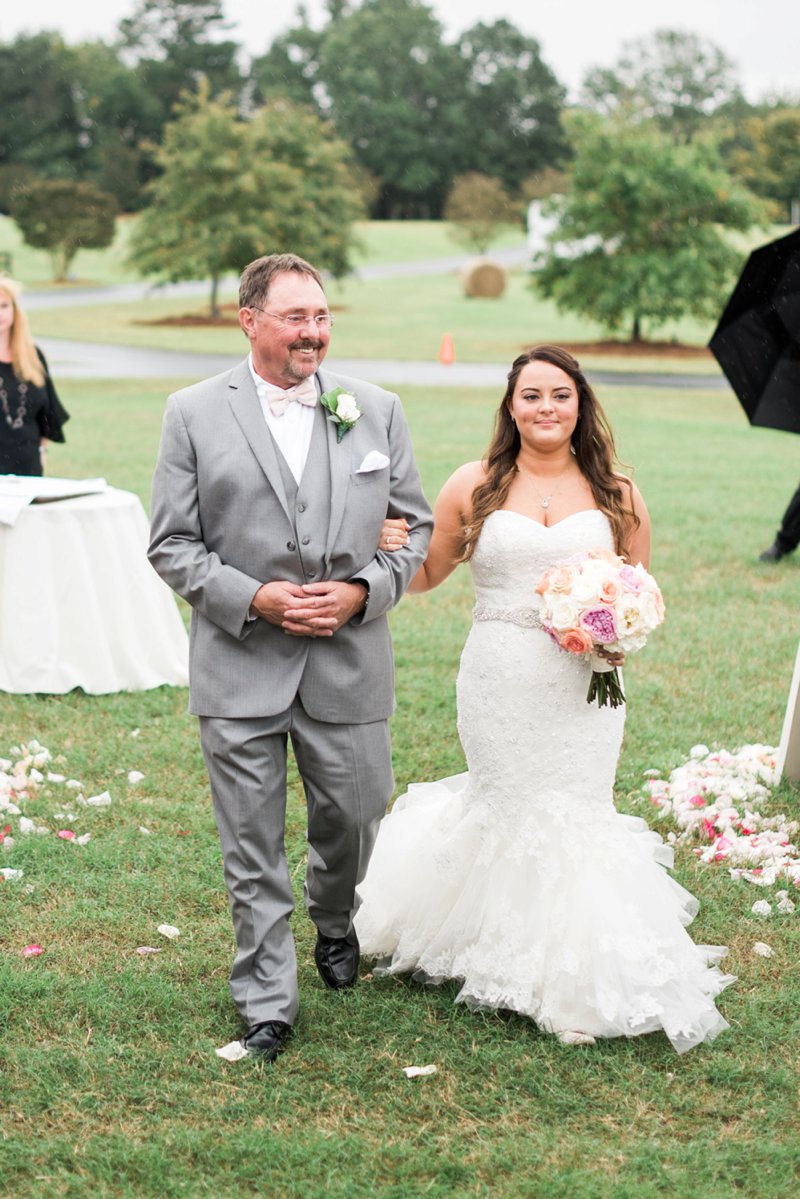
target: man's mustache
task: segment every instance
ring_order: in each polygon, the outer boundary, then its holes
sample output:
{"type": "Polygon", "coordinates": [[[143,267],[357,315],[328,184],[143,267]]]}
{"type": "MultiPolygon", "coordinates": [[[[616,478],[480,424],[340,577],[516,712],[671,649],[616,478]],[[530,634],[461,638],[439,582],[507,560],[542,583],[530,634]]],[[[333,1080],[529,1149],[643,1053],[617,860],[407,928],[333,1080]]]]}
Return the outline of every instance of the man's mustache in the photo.
{"type": "Polygon", "coordinates": [[[292,343],[289,347],[290,350],[301,349],[313,349],[318,350],[322,348],[323,344],[321,341],[315,340],[303,340],[292,343]]]}

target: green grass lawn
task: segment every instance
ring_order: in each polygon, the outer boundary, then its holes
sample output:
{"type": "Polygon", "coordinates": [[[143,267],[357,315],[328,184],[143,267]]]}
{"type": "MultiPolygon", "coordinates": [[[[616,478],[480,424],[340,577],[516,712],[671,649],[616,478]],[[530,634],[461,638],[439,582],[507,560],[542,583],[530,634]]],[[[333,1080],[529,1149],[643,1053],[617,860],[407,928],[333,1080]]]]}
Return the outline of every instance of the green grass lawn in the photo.
{"type": "MultiPolygon", "coordinates": [[[[0,695],[0,757],[14,744],[35,736],[59,758],[54,768],[83,781],[87,796],[109,788],[111,809],[76,809],[75,831],[93,834],[85,848],[51,837],[19,837],[2,864],[26,870],[22,883],[0,883],[3,906],[0,1006],[3,1027],[2,1191],[15,1197],[266,1199],[463,1199],[728,1199],[732,1194],[772,1199],[795,1193],[800,1176],[797,1124],[800,912],[763,921],[749,911],[761,892],[680,849],[674,875],[702,900],[694,938],[732,947],[727,966],[740,980],[719,1001],[731,1031],[680,1058],[660,1035],[578,1049],[565,1048],[521,1018],[474,1014],[453,1005],[454,986],[432,989],[396,980],[365,981],[351,996],[325,992],[313,966],[311,929],[302,907],[304,814],[297,777],[292,773],[287,845],[299,902],[294,924],[298,945],[302,1009],[293,1046],[274,1068],[220,1062],[213,1050],[241,1033],[226,986],[233,945],[205,773],[184,690],[162,689],[104,697],[0,695]],[[436,1063],[438,1074],[409,1083],[401,1067],[436,1063]],[[162,921],[179,926],[181,939],[167,943],[155,930],[162,921]],[[19,950],[33,941],[46,947],[43,956],[25,961],[19,950]],[[756,939],[772,944],[772,959],[752,955],[756,939]],[[137,787],[126,782],[131,768],[146,775],[137,787]],[[160,946],[160,954],[137,956],[139,945],[160,946]]],[[[757,562],[797,481],[796,441],[785,435],[749,428],[730,395],[662,389],[603,393],[624,460],[633,464],[654,521],[653,569],[666,595],[668,620],[626,670],[630,712],[616,790],[619,806],[653,820],[653,809],[637,800],[645,768],[675,765],[695,743],[778,742],[797,641],[800,560],[769,567],[757,562]]],[[[393,615],[398,667],[398,711],[392,725],[397,788],[464,768],[455,728],[454,679],[472,604],[465,568],[432,595],[404,600],[393,615]]],[[[50,451],[53,473],[99,475],[146,498],[168,383],[65,382],[60,389],[72,414],[68,444],[50,451]]],[[[404,398],[427,491],[432,498],[455,465],[482,453],[498,397],[484,391],[405,389],[404,398]]],[[[36,816],[56,829],[66,802],[53,790],[36,801],[36,816]]],[[[800,815],[799,793],[785,784],[774,797],[776,809],[800,815]]]]}

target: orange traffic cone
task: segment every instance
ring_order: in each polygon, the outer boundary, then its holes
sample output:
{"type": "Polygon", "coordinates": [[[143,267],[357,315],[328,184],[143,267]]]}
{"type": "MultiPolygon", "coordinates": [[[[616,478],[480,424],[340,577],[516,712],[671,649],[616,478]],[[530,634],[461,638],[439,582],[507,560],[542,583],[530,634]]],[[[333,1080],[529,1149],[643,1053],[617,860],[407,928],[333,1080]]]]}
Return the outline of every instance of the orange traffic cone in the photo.
{"type": "Polygon", "coordinates": [[[450,365],[454,363],[455,359],[455,354],[453,338],[451,334],[448,333],[442,336],[439,353],[439,360],[442,365],[450,365]]]}

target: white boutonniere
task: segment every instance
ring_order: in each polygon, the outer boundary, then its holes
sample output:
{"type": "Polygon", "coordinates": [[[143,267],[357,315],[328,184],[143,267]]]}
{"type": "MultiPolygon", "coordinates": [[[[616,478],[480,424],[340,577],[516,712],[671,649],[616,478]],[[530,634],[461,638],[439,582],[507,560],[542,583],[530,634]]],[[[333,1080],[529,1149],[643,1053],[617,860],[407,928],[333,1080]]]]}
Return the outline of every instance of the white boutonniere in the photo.
{"type": "Polygon", "coordinates": [[[362,414],[353,395],[341,387],[337,387],[320,395],[320,402],[328,411],[330,420],[336,425],[337,442],[341,442],[345,434],[352,429],[362,414]]]}

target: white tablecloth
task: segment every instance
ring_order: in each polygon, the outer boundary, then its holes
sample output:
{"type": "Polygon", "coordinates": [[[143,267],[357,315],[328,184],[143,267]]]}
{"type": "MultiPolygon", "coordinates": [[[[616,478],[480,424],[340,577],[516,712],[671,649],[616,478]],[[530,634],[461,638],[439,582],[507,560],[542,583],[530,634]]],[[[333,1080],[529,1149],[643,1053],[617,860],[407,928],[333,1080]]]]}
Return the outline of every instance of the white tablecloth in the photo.
{"type": "Polygon", "coordinates": [[[93,694],[149,689],[164,684],[188,684],[188,639],[174,596],[153,570],[145,556],[149,526],[141,503],[135,494],[111,488],[104,493],[33,505],[23,510],[13,527],[0,526],[0,690],[15,693],[65,693],[78,686],[93,694]]]}

